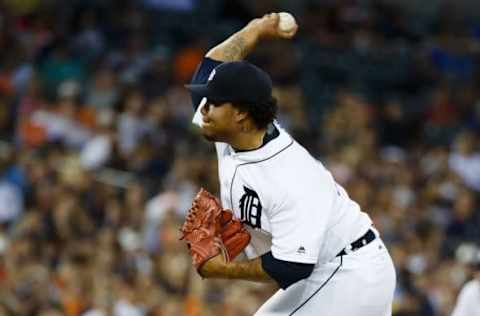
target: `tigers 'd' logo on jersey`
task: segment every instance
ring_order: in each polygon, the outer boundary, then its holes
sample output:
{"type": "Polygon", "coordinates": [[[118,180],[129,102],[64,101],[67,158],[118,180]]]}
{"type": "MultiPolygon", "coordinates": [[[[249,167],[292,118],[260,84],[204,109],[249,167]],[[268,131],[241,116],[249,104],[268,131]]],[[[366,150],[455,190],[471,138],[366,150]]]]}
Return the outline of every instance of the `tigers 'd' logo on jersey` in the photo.
{"type": "Polygon", "coordinates": [[[243,186],[244,190],[244,194],[242,196],[240,200],[241,220],[253,228],[261,228],[261,223],[262,205],[259,198],[257,193],[253,190],[243,186]]]}

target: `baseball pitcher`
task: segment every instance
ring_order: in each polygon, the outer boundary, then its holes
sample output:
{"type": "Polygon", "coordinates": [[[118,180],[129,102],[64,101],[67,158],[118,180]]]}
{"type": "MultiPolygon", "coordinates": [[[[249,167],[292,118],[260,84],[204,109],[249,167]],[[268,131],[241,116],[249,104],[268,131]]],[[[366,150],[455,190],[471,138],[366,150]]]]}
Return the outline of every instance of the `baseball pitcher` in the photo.
{"type": "Polygon", "coordinates": [[[288,315],[381,316],[391,315],[391,307],[395,285],[395,270],[390,256],[371,220],[335,181],[329,171],[283,129],[275,120],[277,105],[272,95],[272,81],[267,73],[243,59],[261,41],[268,38],[291,39],[296,33],[298,27],[280,27],[280,14],[274,13],[252,20],[249,24],[209,51],[198,68],[188,87],[196,110],[193,122],[198,125],[203,136],[214,143],[217,151],[220,187],[220,201],[203,189],[198,195],[182,229],[195,265],[200,275],[205,278],[241,279],[263,282],[276,282],[280,289],[258,309],[256,316],[288,315]],[[232,260],[243,249],[248,259],[244,261],[232,260]]]}

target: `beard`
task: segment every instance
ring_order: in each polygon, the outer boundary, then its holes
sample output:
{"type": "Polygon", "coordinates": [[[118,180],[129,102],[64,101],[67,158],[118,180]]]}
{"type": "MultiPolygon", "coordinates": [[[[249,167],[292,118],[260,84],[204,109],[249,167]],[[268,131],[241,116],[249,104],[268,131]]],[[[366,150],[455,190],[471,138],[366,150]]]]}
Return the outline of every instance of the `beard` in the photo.
{"type": "Polygon", "coordinates": [[[217,137],[216,136],[213,132],[209,131],[204,128],[201,128],[200,131],[201,134],[204,139],[210,142],[214,142],[218,141],[217,137]]]}
{"type": "Polygon", "coordinates": [[[203,138],[208,141],[211,142],[216,142],[216,141],[215,137],[214,137],[210,135],[202,134],[203,138]]]}
{"type": "Polygon", "coordinates": [[[229,138],[227,133],[224,133],[220,131],[214,131],[210,129],[201,128],[200,132],[204,139],[205,139],[210,142],[227,142],[228,144],[228,140],[229,138]]]}

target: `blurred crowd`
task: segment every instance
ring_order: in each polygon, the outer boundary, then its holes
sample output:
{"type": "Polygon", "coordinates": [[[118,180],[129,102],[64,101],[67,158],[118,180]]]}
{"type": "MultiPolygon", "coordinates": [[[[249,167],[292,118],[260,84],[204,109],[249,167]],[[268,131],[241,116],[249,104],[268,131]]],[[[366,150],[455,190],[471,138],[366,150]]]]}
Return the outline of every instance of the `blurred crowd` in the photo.
{"type": "Polygon", "coordinates": [[[278,121],[331,170],[334,176],[371,217],[389,247],[398,273],[393,316],[448,316],[461,286],[473,275],[472,249],[480,244],[480,71],[480,26],[450,6],[440,7],[433,16],[417,14],[384,1],[265,1],[177,0],[21,1],[7,0],[0,2],[0,315],[83,316],[198,316],[202,315],[249,316],[276,290],[275,285],[202,280],[191,267],[185,245],[178,240],[181,223],[195,193],[201,186],[218,193],[216,162],[213,146],[202,140],[190,123],[193,112],[190,97],[184,88],[206,50],[254,18],[272,11],[293,11],[301,27],[296,40],[289,42],[273,41],[260,46],[249,59],[271,73],[280,107],[278,121]]]}

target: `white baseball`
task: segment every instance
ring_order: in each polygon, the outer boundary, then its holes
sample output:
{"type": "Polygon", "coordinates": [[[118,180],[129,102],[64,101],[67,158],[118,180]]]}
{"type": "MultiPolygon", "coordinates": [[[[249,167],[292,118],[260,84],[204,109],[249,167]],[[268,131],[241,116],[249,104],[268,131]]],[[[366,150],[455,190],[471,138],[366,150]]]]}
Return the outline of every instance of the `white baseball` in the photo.
{"type": "Polygon", "coordinates": [[[280,12],[279,15],[279,22],[278,26],[280,31],[284,32],[288,32],[287,33],[291,31],[295,28],[296,24],[295,18],[289,13],[285,12],[280,12]]]}

